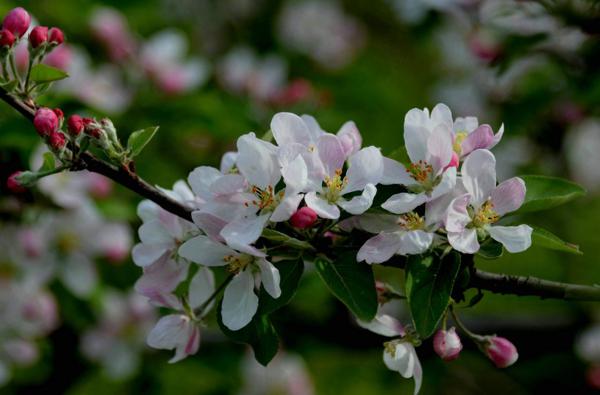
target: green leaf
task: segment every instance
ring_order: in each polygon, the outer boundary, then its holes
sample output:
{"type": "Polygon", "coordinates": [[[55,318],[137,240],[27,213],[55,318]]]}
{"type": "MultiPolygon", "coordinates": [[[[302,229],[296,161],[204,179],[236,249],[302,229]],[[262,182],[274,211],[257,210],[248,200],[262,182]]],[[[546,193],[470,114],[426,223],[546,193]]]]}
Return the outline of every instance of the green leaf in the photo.
{"type": "Polygon", "coordinates": [[[265,367],[277,353],[279,346],[279,340],[278,335],[268,315],[264,314],[256,314],[247,326],[237,331],[232,331],[223,324],[221,314],[221,302],[218,307],[217,312],[217,320],[220,327],[224,334],[231,339],[236,342],[249,344],[254,351],[255,359],[265,367]]]}
{"type": "Polygon", "coordinates": [[[560,178],[534,175],[520,177],[525,181],[527,191],[524,202],[520,209],[511,214],[517,214],[545,210],[555,207],[568,202],[578,197],[584,196],[586,192],[584,188],[572,182],[560,178]]]}
{"type": "Polygon", "coordinates": [[[460,268],[460,254],[454,251],[445,256],[443,260],[437,255],[428,255],[424,256],[414,255],[409,257],[406,269],[406,293],[415,328],[423,339],[427,338],[434,333],[449,304],[455,281],[460,268]]]}
{"type": "Polygon", "coordinates": [[[45,172],[49,171],[54,170],[56,165],[55,160],[55,155],[50,152],[45,152],[43,155],[43,162],[41,166],[38,170],[38,172],[45,172]]]}
{"type": "Polygon", "coordinates": [[[296,239],[276,230],[266,228],[263,232],[261,236],[266,239],[275,242],[279,245],[284,245],[295,249],[304,250],[314,250],[314,247],[310,243],[296,239]]]}
{"type": "Polygon", "coordinates": [[[129,137],[127,147],[129,151],[132,158],[139,155],[145,147],[155,135],[159,128],[158,126],[154,126],[133,132],[129,137]]]}
{"type": "Polygon", "coordinates": [[[332,293],[352,311],[356,317],[363,321],[371,321],[374,317],[378,308],[377,296],[372,268],[369,264],[356,262],[356,258],[355,253],[345,253],[338,258],[335,262],[331,262],[325,258],[317,257],[315,261],[315,266],[320,276],[332,293]]]}
{"type": "Polygon", "coordinates": [[[289,303],[289,302],[295,294],[299,284],[300,279],[303,273],[304,267],[303,261],[300,259],[295,260],[290,260],[273,263],[274,266],[279,270],[281,294],[277,299],[273,298],[265,291],[264,287],[261,287],[259,298],[259,313],[268,314],[277,310],[289,303]]]}
{"type": "Polygon", "coordinates": [[[533,227],[532,239],[532,243],[538,246],[550,249],[574,254],[580,255],[584,254],[580,250],[578,245],[566,242],[561,239],[557,236],[547,230],[537,227],[533,227]]]}
{"type": "Polygon", "coordinates": [[[483,258],[488,259],[496,259],[500,258],[503,254],[503,245],[497,241],[491,238],[487,238],[489,239],[485,241],[480,245],[480,250],[476,253],[483,258]]]}
{"type": "Polygon", "coordinates": [[[30,80],[38,84],[52,82],[56,81],[61,80],[68,77],[68,74],[62,70],[49,66],[45,64],[38,64],[32,67],[30,75],[30,80]]]}

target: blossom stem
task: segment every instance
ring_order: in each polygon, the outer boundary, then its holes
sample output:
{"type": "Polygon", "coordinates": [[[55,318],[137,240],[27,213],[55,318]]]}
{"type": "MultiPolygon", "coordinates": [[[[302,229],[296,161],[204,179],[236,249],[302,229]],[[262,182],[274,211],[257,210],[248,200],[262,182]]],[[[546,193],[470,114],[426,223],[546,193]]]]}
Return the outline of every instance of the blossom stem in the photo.
{"type": "Polygon", "coordinates": [[[455,323],[466,335],[477,343],[478,343],[484,339],[484,337],[480,335],[478,335],[472,332],[464,325],[455,312],[453,308],[453,306],[449,306],[449,310],[452,316],[455,323]]]}
{"type": "Polygon", "coordinates": [[[234,274],[230,274],[209,297],[203,304],[198,307],[195,311],[196,316],[201,317],[203,316],[204,311],[209,305],[225,288],[232,280],[234,276],[234,274]]]}

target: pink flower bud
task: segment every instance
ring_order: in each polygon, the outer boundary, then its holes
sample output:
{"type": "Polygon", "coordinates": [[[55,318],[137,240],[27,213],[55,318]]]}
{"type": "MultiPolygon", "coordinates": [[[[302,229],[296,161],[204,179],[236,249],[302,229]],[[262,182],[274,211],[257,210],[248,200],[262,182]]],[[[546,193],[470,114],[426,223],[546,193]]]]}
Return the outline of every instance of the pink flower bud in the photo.
{"type": "Polygon", "coordinates": [[[516,348],[510,341],[505,338],[494,336],[487,338],[484,347],[484,351],[490,360],[499,368],[505,368],[515,363],[518,358],[518,353],[516,348]]]}
{"type": "Polygon", "coordinates": [[[62,110],[58,108],[56,108],[52,110],[56,115],[59,121],[60,124],[64,118],[64,114],[62,110]]]}
{"type": "Polygon", "coordinates": [[[21,183],[18,178],[18,176],[23,172],[21,171],[17,171],[12,174],[7,180],[6,184],[8,189],[14,193],[22,193],[26,191],[26,189],[21,183]]]}
{"type": "Polygon", "coordinates": [[[457,153],[453,151],[451,159],[449,163],[444,169],[445,170],[449,168],[454,167],[458,168],[460,160],[460,159],[457,153]]]}
{"type": "Polygon", "coordinates": [[[64,34],[61,29],[54,27],[48,31],[48,40],[51,44],[58,45],[62,44],[64,41],[64,34]]]}
{"type": "Polygon", "coordinates": [[[41,108],[36,111],[33,123],[36,130],[40,136],[48,136],[53,133],[57,131],[59,126],[59,121],[58,117],[54,111],[48,108],[41,108]]]}
{"type": "Polygon", "coordinates": [[[296,211],[291,217],[290,221],[293,226],[297,228],[303,229],[311,227],[317,219],[317,215],[315,211],[309,207],[305,206],[296,211]]]}
{"type": "Polygon", "coordinates": [[[8,30],[16,36],[19,37],[23,36],[27,31],[30,25],[31,18],[27,11],[21,7],[18,7],[11,10],[5,17],[3,21],[3,28],[8,30]]]}
{"type": "Polygon", "coordinates": [[[29,41],[33,49],[37,48],[48,41],[48,28],[43,26],[37,26],[33,28],[29,36],[29,41]]]}
{"type": "Polygon", "coordinates": [[[2,29],[1,31],[0,29],[0,46],[5,47],[12,47],[15,41],[15,37],[13,33],[10,31],[6,29],[2,29]]]}
{"type": "Polygon", "coordinates": [[[83,119],[78,115],[73,115],[68,118],[67,125],[68,131],[71,136],[77,136],[81,134],[85,127],[85,125],[83,119]]]}
{"type": "Polygon", "coordinates": [[[65,135],[61,132],[55,132],[51,134],[50,135],[48,139],[48,143],[50,146],[54,151],[59,151],[64,148],[66,144],[66,140],[65,135]]]}
{"type": "Polygon", "coordinates": [[[433,339],[433,343],[434,351],[445,361],[451,361],[459,357],[459,355],[462,349],[462,344],[459,337],[456,332],[455,328],[453,327],[448,330],[438,330],[433,339]]]}

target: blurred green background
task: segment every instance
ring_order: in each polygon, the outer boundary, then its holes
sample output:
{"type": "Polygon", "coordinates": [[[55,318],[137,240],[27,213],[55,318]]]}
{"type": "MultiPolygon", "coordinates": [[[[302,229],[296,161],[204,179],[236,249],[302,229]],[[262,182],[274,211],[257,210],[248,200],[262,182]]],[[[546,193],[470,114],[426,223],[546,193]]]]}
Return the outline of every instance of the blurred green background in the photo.
{"type": "MultiPolygon", "coordinates": [[[[515,174],[548,174],[584,181],[589,196],[547,213],[529,215],[523,221],[543,227],[580,246],[585,255],[577,256],[532,247],[528,252],[477,263],[485,270],[589,284],[600,283],[600,193],[600,153],[592,148],[600,145],[599,107],[600,99],[599,8],[591,2],[556,1],[509,24],[505,15],[491,16],[481,11],[488,1],[449,1],[442,6],[433,1],[315,1],[317,8],[328,2],[352,21],[352,35],[334,29],[324,32],[323,38],[339,38],[353,53],[338,66],[335,59],[316,60],[285,40],[283,13],[291,4],[274,0],[128,0],[112,1],[38,0],[2,2],[0,15],[18,5],[27,8],[41,24],[62,27],[68,41],[87,50],[92,70],[111,63],[117,71],[120,88],[126,87],[131,98],[121,113],[89,105],[71,92],[58,90],[42,99],[48,105],[59,106],[68,114],[76,112],[110,116],[122,135],[152,125],[160,125],[160,132],[137,161],[137,172],[149,182],[168,187],[199,165],[218,165],[221,155],[234,147],[235,138],[246,131],[266,132],[272,115],[281,110],[315,115],[325,130],[334,132],[347,120],[355,121],[367,145],[377,145],[389,154],[402,144],[403,115],[412,107],[430,107],[443,100],[457,116],[473,115],[496,129],[504,122],[506,136],[497,148],[498,162],[505,161],[502,178],[515,174]],[[97,7],[112,7],[124,15],[135,39],[141,43],[162,29],[175,28],[184,33],[189,47],[184,58],[201,57],[211,68],[206,82],[184,92],[166,92],[150,80],[139,67],[113,60],[90,28],[90,20],[97,7]],[[225,56],[240,45],[251,49],[259,58],[274,54],[287,66],[281,89],[298,80],[311,86],[298,100],[259,98],[246,88],[237,93],[223,85],[222,66],[225,56]],[[522,32],[529,23],[534,31],[522,32]],[[577,133],[587,124],[587,133],[577,133]]],[[[577,335],[593,323],[600,309],[592,303],[572,303],[486,294],[481,302],[463,314],[474,330],[484,333],[496,333],[512,340],[519,350],[519,362],[506,370],[498,370],[464,338],[465,350],[458,360],[444,364],[433,352],[430,340],[418,349],[424,368],[423,394],[481,394],[594,393],[585,376],[591,362],[580,359],[573,350],[577,335]]],[[[112,381],[98,365],[83,358],[79,350],[79,336],[97,320],[92,303],[78,300],[56,284],[51,287],[57,297],[62,324],[43,343],[41,360],[30,368],[16,370],[14,379],[0,391],[7,394],[51,393],[84,394],[238,394],[248,380],[241,365],[248,350],[225,339],[215,331],[204,331],[199,354],[173,365],[167,364],[168,353],[144,349],[141,366],[132,377],[112,381]]],[[[346,310],[329,295],[314,273],[307,273],[295,298],[275,320],[286,352],[302,357],[316,394],[349,394],[412,393],[413,382],[387,370],[382,362],[382,339],[356,327],[346,310]]],[[[0,160],[3,179],[17,169],[26,168],[39,139],[31,126],[5,105],[0,105],[0,160]]],[[[135,208],[139,198],[118,187],[111,198],[98,203],[108,218],[129,222],[136,230],[135,208]]],[[[121,265],[100,264],[102,282],[123,290],[130,289],[141,271],[129,261],[121,265]]],[[[309,17],[299,31],[315,29],[328,21],[309,17]]],[[[381,270],[380,275],[387,278],[394,275],[381,270]]]]}

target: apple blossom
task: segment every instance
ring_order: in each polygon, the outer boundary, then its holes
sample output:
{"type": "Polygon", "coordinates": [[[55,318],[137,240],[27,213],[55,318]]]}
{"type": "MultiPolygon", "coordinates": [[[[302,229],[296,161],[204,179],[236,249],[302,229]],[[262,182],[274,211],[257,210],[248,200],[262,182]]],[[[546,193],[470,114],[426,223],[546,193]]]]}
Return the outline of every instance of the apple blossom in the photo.
{"type": "Polygon", "coordinates": [[[31,18],[29,14],[26,10],[21,7],[18,7],[11,10],[5,17],[2,24],[3,28],[6,29],[16,36],[19,37],[23,36],[29,28],[31,22],[31,18]]]}
{"type": "Polygon", "coordinates": [[[515,363],[518,358],[518,353],[516,347],[508,340],[502,337],[493,336],[489,336],[485,338],[480,346],[491,361],[499,368],[505,368],[515,363]]]}
{"type": "Polygon", "coordinates": [[[496,186],[495,159],[492,153],[487,150],[476,150],[468,156],[462,167],[462,185],[467,193],[453,199],[448,209],[446,224],[446,229],[448,233],[448,240],[454,249],[467,254],[472,254],[478,251],[480,246],[478,239],[484,239],[487,235],[503,244],[508,251],[514,253],[524,251],[530,247],[532,229],[529,225],[509,226],[492,225],[505,214],[516,210],[523,204],[526,188],[523,180],[517,177],[507,180],[496,186]]]}
{"type": "Polygon", "coordinates": [[[456,332],[456,329],[453,327],[448,330],[438,330],[434,336],[433,341],[434,351],[445,361],[451,361],[459,357],[460,353],[462,349],[462,344],[459,337],[456,332]]]}
{"type": "Polygon", "coordinates": [[[48,41],[48,28],[44,26],[37,26],[32,29],[29,35],[29,41],[32,48],[36,49],[48,41]]]}
{"type": "Polygon", "coordinates": [[[314,224],[317,219],[317,215],[315,211],[310,208],[305,206],[301,208],[293,214],[291,218],[290,217],[290,222],[294,227],[302,229],[309,228],[314,224]]]}
{"type": "Polygon", "coordinates": [[[33,123],[36,130],[40,136],[48,136],[57,131],[59,127],[59,119],[55,112],[48,108],[41,108],[36,111],[33,123]]]}
{"type": "Polygon", "coordinates": [[[9,176],[6,182],[6,185],[9,190],[15,193],[22,193],[26,191],[26,189],[19,180],[19,176],[21,175],[22,171],[16,171],[9,176]]]}
{"type": "Polygon", "coordinates": [[[147,342],[150,347],[161,349],[175,349],[175,355],[168,362],[173,363],[180,361],[188,356],[196,353],[199,347],[200,335],[198,326],[190,317],[180,314],[171,314],[161,318],[149,334],[147,338],[147,342]]]}
{"type": "Polygon", "coordinates": [[[7,29],[3,29],[1,30],[0,31],[0,46],[5,47],[12,47],[15,41],[15,38],[12,32],[7,29]]]}
{"type": "Polygon", "coordinates": [[[64,41],[64,34],[61,29],[54,27],[49,29],[48,34],[48,42],[51,44],[55,45],[59,45],[63,43],[64,41]]]}

